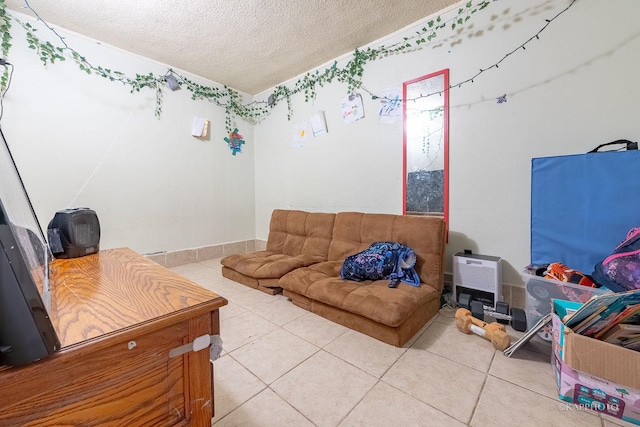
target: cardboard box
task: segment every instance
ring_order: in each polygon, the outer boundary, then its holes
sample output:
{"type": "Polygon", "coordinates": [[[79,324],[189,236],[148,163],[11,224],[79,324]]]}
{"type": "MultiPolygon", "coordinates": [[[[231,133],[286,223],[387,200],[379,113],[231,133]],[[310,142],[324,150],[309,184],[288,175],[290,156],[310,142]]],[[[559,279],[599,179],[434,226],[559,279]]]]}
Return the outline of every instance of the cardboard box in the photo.
{"type": "Polygon", "coordinates": [[[631,350],[602,341],[574,333],[571,329],[565,326],[560,319],[567,314],[567,309],[574,310],[581,304],[567,301],[553,300],[554,313],[552,318],[553,324],[553,345],[554,351],[562,362],[576,370],[588,373],[619,384],[640,390],[640,352],[631,350]]]}
{"type": "Polygon", "coordinates": [[[556,377],[559,399],[574,404],[576,409],[589,409],[601,413],[629,422],[640,425],[640,391],[613,383],[587,373],[575,370],[558,360],[554,353],[554,369],[556,377]]]}
{"type": "Polygon", "coordinates": [[[559,398],[565,401],[630,422],[640,425],[640,352],[634,351],[575,333],[562,322],[562,318],[569,312],[578,308],[582,304],[573,302],[553,300],[553,354],[552,361],[556,376],[559,398]]]}

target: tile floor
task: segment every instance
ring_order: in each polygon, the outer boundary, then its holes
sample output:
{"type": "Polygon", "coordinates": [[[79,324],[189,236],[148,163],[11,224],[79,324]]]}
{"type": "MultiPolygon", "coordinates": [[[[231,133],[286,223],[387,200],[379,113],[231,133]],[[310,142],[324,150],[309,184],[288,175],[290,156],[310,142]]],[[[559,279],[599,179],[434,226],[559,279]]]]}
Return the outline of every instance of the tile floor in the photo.
{"type": "MultiPolygon", "coordinates": [[[[219,258],[202,262],[173,267],[174,271],[225,297],[230,302],[220,312],[224,353],[214,364],[215,417],[211,420],[214,427],[291,426],[297,427],[366,426],[590,426],[611,427],[630,424],[588,411],[576,409],[558,400],[550,362],[550,346],[544,341],[531,342],[508,359],[480,337],[464,335],[456,329],[452,312],[443,311],[403,348],[396,348],[327,320],[295,306],[281,295],[272,296],[221,277],[219,258]]],[[[519,334],[510,329],[513,338],[519,334]]]]}

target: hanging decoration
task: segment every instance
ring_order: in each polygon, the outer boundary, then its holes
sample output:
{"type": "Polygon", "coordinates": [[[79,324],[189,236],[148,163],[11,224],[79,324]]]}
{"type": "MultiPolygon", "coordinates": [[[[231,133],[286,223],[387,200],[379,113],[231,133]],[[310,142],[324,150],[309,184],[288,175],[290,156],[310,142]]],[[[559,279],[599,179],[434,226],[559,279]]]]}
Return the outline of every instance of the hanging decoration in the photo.
{"type": "MultiPolygon", "coordinates": [[[[119,71],[93,64],[84,56],[67,44],[64,37],[42,19],[30,5],[28,1],[24,0],[25,6],[58,40],[60,45],[56,46],[50,42],[41,40],[36,34],[38,30],[29,23],[25,23],[7,14],[5,0],[0,0],[0,17],[1,51],[3,57],[7,58],[11,45],[11,24],[13,19],[24,28],[29,47],[37,53],[45,66],[60,61],[65,61],[69,57],[77,64],[80,70],[90,74],[94,74],[129,86],[132,93],[147,89],[155,90],[156,96],[155,116],[160,117],[162,112],[163,88],[167,84],[166,75],[174,76],[178,85],[190,92],[192,100],[207,100],[225,109],[225,129],[232,135],[234,118],[239,118],[254,125],[269,116],[273,109],[283,100],[287,103],[289,121],[292,116],[292,96],[303,93],[306,103],[316,98],[316,88],[335,82],[347,84],[347,94],[359,89],[371,95],[372,99],[386,99],[386,96],[378,96],[363,86],[362,81],[365,65],[374,60],[394,55],[418,51],[436,38],[439,31],[448,28],[455,30],[468,22],[472,16],[498,0],[468,2],[459,8],[450,12],[451,16],[447,18],[440,16],[427,22],[425,26],[415,34],[389,46],[369,47],[363,50],[355,49],[350,60],[342,67],[335,62],[323,71],[317,70],[307,73],[291,87],[284,85],[277,85],[266,101],[243,102],[240,93],[226,86],[221,87],[201,85],[194,82],[174,70],[170,69],[164,75],[156,75],[152,73],[140,74],[130,77],[119,71]]],[[[546,19],[546,24],[533,36],[507,54],[495,64],[483,69],[468,79],[451,85],[447,89],[458,87],[473,81],[486,71],[496,68],[510,56],[520,49],[525,50],[527,44],[538,39],[540,34],[554,21],[574,4],[576,0],[572,0],[568,6],[551,19],[546,19]]],[[[8,69],[5,64],[4,72],[0,78],[0,94],[8,83],[8,69]]],[[[431,96],[436,94],[423,94],[419,97],[431,96]]]]}
{"type": "MultiPolygon", "coordinates": [[[[436,38],[437,32],[448,27],[454,29],[467,22],[471,16],[497,0],[476,2],[470,1],[458,9],[457,14],[446,19],[440,16],[431,20],[416,34],[390,46],[370,47],[363,50],[356,49],[353,53],[353,58],[340,68],[336,62],[322,72],[318,70],[306,74],[291,87],[283,85],[276,86],[268,101],[255,101],[243,104],[240,93],[230,88],[200,85],[171,69],[165,74],[156,76],[152,73],[136,74],[135,78],[129,77],[121,72],[93,64],[84,56],[67,44],[64,37],[42,19],[30,5],[28,1],[24,0],[25,6],[60,42],[60,46],[54,46],[51,42],[41,40],[36,34],[38,30],[32,26],[8,15],[5,2],[0,0],[0,30],[2,34],[2,55],[6,57],[11,46],[11,22],[15,19],[25,30],[29,47],[38,53],[45,66],[70,57],[82,71],[122,83],[130,87],[132,93],[148,88],[156,91],[156,102],[155,115],[160,117],[162,110],[162,88],[166,83],[167,74],[172,75],[180,86],[189,91],[193,100],[207,100],[225,109],[225,127],[228,133],[233,130],[233,119],[237,117],[249,123],[256,123],[266,118],[280,101],[286,101],[288,108],[288,120],[292,115],[291,96],[303,93],[306,101],[315,99],[317,87],[336,81],[347,84],[347,94],[360,87],[365,65],[369,62],[387,56],[419,50],[426,43],[436,38]]],[[[7,75],[5,66],[5,80],[7,75]]]]}
{"type": "Polygon", "coordinates": [[[341,109],[342,113],[342,117],[345,124],[349,124],[359,120],[364,117],[364,108],[362,98],[359,93],[353,93],[342,99],[341,109]]]}
{"type": "Polygon", "coordinates": [[[402,90],[398,86],[393,88],[388,88],[383,91],[380,101],[379,114],[378,112],[379,121],[383,123],[393,123],[402,118],[402,90]]]}
{"type": "Polygon", "coordinates": [[[328,132],[325,115],[324,111],[319,110],[313,115],[312,115],[310,120],[311,122],[312,133],[314,137],[316,137],[327,133],[328,132]]]}
{"type": "Polygon", "coordinates": [[[245,143],[242,135],[238,133],[238,129],[236,128],[229,133],[229,136],[224,138],[224,140],[228,145],[232,152],[234,156],[241,151],[242,147],[245,143]]]}
{"type": "Polygon", "coordinates": [[[293,144],[294,147],[302,147],[306,146],[309,134],[308,129],[308,125],[307,121],[302,121],[304,122],[295,123],[292,128],[293,144]]]}
{"type": "Polygon", "coordinates": [[[209,120],[205,118],[195,117],[194,118],[192,127],[192,131],[191,135],[198,138],[206,138],[208,133],[209,125],[209,120]]]}

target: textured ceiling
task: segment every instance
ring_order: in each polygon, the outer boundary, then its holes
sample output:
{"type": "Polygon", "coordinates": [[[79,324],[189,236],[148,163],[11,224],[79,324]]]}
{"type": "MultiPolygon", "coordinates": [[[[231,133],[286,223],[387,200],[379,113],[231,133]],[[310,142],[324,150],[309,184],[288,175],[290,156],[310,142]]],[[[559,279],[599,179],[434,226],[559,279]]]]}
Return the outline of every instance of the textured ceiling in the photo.
{"type": "MultiPolygon", "coordinates": [[[[29,4],[43,20],[55,27],[60,27],[191,73],[251,94],[256,94],[405,27],[453,4],[459,0],[175,0],[28,0],[29,4]]],[[[31,16],[23,0],[5,0],[8,8],[31,16]]]]}

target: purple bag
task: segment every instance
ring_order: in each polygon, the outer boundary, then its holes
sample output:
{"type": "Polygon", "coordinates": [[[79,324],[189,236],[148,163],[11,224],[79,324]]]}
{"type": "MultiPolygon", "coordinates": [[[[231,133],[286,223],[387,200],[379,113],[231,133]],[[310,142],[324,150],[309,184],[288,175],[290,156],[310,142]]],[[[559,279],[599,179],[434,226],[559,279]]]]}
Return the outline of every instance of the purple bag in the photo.
{"type": "Polygon", "coordinates": [[[640,289],[640,227],[634,227],[628,233],[626,239],[615,248],[614,253],[595,265],[595,270],[592,276],[595,282],[610,289],[615,292],[622,292],[631,290],[640,289]]]}

